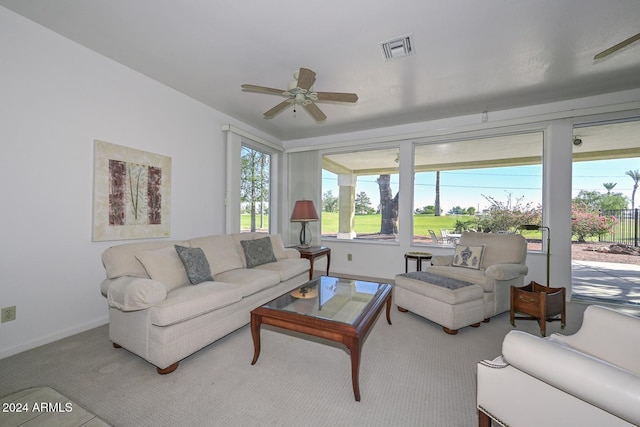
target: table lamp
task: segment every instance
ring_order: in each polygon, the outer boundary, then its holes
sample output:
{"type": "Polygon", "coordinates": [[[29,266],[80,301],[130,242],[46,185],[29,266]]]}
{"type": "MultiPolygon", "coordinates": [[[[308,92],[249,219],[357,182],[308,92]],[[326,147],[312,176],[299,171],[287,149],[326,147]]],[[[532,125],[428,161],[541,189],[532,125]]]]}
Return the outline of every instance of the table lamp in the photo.
{"type": "Polygon", "coordinates": [[[297,200],[295,204],[290,220],[292,222],[301,222],[300,241],[299,247],[304,248],[308,248],[311,240],[311,232],[307,230],[307,223],[311,221],[318,221],[319,217],[312,201],[310,200],[297,200]]]}

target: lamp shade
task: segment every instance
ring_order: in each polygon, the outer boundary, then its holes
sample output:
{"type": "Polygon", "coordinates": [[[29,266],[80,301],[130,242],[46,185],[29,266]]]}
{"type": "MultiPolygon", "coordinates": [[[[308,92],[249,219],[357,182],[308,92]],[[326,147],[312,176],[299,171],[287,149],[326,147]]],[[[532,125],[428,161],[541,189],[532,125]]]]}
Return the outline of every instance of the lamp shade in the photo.
{"type": "Polygon", "coordinates": [[[318,221],[319,217],[313,203],[313,201],[309,200],[300,200],[295,202],[295,205],[291,216],[290,221],[295,222],[299,222],[318,221]]]}

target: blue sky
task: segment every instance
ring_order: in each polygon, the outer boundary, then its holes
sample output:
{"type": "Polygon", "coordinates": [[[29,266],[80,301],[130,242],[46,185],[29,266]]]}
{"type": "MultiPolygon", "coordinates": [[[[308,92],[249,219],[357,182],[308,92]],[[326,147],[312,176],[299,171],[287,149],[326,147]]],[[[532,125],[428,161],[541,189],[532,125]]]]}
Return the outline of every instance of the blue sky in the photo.
{"type": "MultiPolygon", "coordinates": [[[[483,195],[492,197],[506,203],[510,193],[514,204],[517,198],[522,198],[522,204],[530,203],[534,206],[541,202],[542,170],[540,165],[494,168],[441,172],[441,205],[445,213],[455,206],[466,208],[473,206],[478,210],[486,209],[489,204],[483,195]]],[[[580,190],[607,192],[602,183],[617,183],[612,192],[621,193],[629,198],[629,208],[634,181],[624,173],[629,170],[640,170],[640,158],[624,159],[577,162],[573,163],[573,188],[572,197],[576,196],[580,190]]],[[[416,176],[414,207],[421,207],[434,204],[435,194],[435,172],[421,173],[416,176]]],[[[377,176],[358,177],[356,193],[363,191],[368,194],[374,207],[379,204],[379,193],[376,181],[377,176]]],[[[338,195],[337,177],[331,173],[323,172],[323,194],[328,190],[332,190],[334,196],[338,195]]],[[[398,175],[392,177],[392,189],[395,194],[398,190],[398,175]]]]}

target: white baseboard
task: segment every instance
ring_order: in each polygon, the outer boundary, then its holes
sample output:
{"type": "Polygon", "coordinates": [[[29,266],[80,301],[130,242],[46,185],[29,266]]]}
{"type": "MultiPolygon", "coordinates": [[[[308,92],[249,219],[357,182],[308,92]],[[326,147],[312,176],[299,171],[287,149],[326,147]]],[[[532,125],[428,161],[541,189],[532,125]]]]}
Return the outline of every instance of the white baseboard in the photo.
{"type": "Polygon", "coordinates": [[[101,326],[108,323],[108,316],[106,316],[95,320],[76,327],[57,332],[19,345],[11,348],[0,350],[0,359],[2,359],[58,340],[101,326]]]}

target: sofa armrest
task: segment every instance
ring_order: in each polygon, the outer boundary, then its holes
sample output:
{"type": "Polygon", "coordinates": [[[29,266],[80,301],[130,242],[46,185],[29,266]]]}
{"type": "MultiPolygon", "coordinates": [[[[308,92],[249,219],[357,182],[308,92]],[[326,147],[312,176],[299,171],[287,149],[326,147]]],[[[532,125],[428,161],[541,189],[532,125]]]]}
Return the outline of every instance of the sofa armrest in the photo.
{"type": "Polygon", "coordinates": [[[167,291],[165,285],[157,281],[142,278],[127,276],[123,276],[116,279],[108,279],[110,282],[107,289],[107,297],[109,306],[125,311],[132,311],[145,309],[164,301],[167,295],[167,291]]]}
{"type": "Polygon", "coordinates": [[[448,266],[452,264],[454,255],[434,255],[431,259],[431,263],[432,265],[441,266],[448,266]]]}
{"type": "Polygon", "coordinates": [[[286,255],[288,259],[296,259],[301,257],[300,253],[297,249],[293,248],[285,248],[286,255]]]}
{"type": "Polygon", "coordinates": [[[637,408],[640,404],[640,375],[593,357],[552,340],[542,338],[520,331],[511,331],[504,338],[502,352],[505,361],[514,367],[548,384],[595,406],[611,413],[635,425],[640,425],[640,412],[637,408]]]}
{"type": "Polygon", "coordinates": [[[494,264],[486,268],[485,273],[487,276],[495,280],[511,280],[521,276],[525,276],[528,271],[528,267],[524,264],[494,264]]]}

